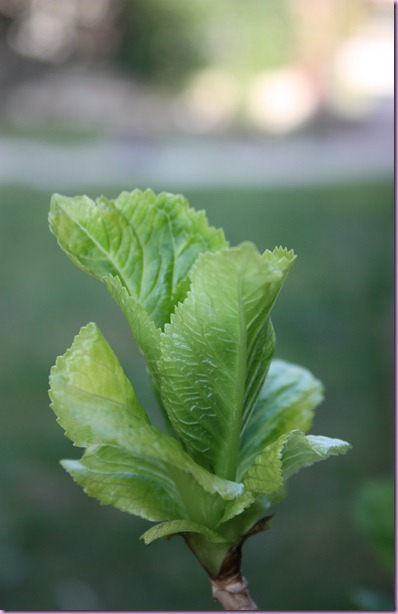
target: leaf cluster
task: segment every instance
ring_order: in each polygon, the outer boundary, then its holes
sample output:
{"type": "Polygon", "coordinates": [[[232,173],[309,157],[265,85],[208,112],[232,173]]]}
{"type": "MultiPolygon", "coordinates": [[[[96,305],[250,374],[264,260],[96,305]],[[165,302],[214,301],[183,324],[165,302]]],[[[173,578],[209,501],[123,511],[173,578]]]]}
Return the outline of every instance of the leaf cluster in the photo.
{"type": "Polygon", "coordinates": [[[216,575],[227,552],[260,525],[266,529],[268,523],[259,523],[271,505],[285,497],[287,479],[304,467],[348,450],[349,445],[341,440],[307,434],[312,425],[315,410],[323,397],[323,385],[305,369],[274,358],[275,336],[270,315],[279,292],[295,259],[294,253],[280,247],[262,254],[249,242],[230,248],[222,231],[209,227],[205,214],[192,210],[183,196],[135,190],[114,199],[52,196],[49,226],[64,251],[79,268],[102,281],[126,317],[132,333],[147,362],[149,375],[171,434],[165,434],[151,424],[119,362],[97,325],[91,323],[81,329],[69,350],[57,360],[50,377],[50,396],[58,421],[75,445],[86,449],[80,460],[64,460],[63,466],[86,493],[120,509],[157,523],[142,536],[145,542],[181,533],[208,572],[216,575]]]}

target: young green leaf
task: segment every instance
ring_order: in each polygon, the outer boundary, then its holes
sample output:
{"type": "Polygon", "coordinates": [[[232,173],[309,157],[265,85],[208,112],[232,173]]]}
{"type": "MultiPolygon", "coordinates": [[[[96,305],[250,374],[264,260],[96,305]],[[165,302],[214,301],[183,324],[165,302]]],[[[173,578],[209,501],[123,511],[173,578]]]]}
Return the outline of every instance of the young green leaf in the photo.
{"type": "Polygon", "coordinates": [[[225,507],[223,515],[219,523],[221,525],[238,516],[242,514],[246,509],[251,507],[255,503],[256,497],[249,491],[245,490],[243,493],[232,501],[229,501],[225,507]]]}
{"type": "Polygon", "coordinates": [[[65,431],[67,436],[79,447],[85,447],[102,442],[108,433],[110,440],[118,432],[123,432],[138,424],[149,424],[149,419],[140,405],[133,389],[118,360],[99,329],[93,322],[80,329],[80,333],[75,337],[72,347],[62,356],[58,358],[50,373],[50,397],[53,408],[58,417],[58,421],[65,431]]]}
{"type": "Polygon", "coordinates": [[[160,521],[172,518],[183,518],[186,514],[185,509],[178,492],[167,471],[156,463],[147,461],[141,458],[135,457],[114,446],[96,446],[87,450],[80,461],[68,460],[63,461],[62,465],[87,494],[96,498],[103,504],[110,504],[123,511],[137,515],[151,521],[160,521]]]}
{"type": "Polygon", "coordinates": [[[222,231],[209,227],[204,213],[192,210],[184,197],[165,193],[156,195],[150,190],[143,192],[135,190],[130,193],[124,192],[114,201],[101,198],[95,202],[85,196],[70,198],[59,195],[53,195],[49,218],[51,230],[62,248],[76,265],[101,280],[109,275],[117,276],[130,295],[144,308],[157,327],[162,328],[169,319],[175,305],[184,299],[189,287],[189,271],[199,254],[204,251],[217,250],[227,245],[222,231]]]}
{"type": "Polygon", "coordinates": [[[268,496],[267,506],[271,504],[270,495],[280,491],[284,487],[283,464],[282,456],[283,449],[290,435],[289,433],[281,436],[278,440],[266,446],[261,453],[256,456],[251,466],[246,472],[243,477],[244,493],[234,500],[228,503],[225,509],[221,523],[224,523],[242,512],[253,504],[258,496],[268,496]]]}
{"type": "Polygon", "coordinates": [[[150,318],[148,314],[140,303],[138,303],[134,297],[129,295],[127,290],[121,283],[120,278],[109,275],[103,278],[108,290],[124,314],[129,324],[132,333],[139,347],[146,358],[148,370],[155,388],[158,389],[160,384],[157,363],[160,357],[160,345],[161,331],[150,318]]]}
{"type": "Polygon", "coordinates": [[[250,492],[254,497],[258,495],[271,495],[283,487],[283,477],[282,470],[283,464],[282,455],[283,449],[290,435],[284,435],[275,442],[266,446],[262,452],[255,459],[252,465],[243,478],[243,483],[245,487],[245,491],[250,492]]]}
{"type": "Polygon", "coordinates": [[[277,440],[265,446],[261,453],[257,455],[251,466],[243,476],[244,493],[226,505],[223,517],[220,523],[224,523],[242,513],[246,508],[250,508],[259,497],[262,503],[259,507],[259,517],[261,517],[272,504],[280,501],[286,494],[286,480],[303,468],[325,459],[333,455],[345,454],[351,447],[346,441],[319,436],[306,436],[301,430],[294,430],[280,436],[277,440]]]}
{"type": "Polygon", "coordinates": [[[293,431],[284,446],[282,457],[283,476],[285,481],[304,467],[308,467],[315,463],[328,458],[334,455],[345,454],[352,446],[343,440],[330,438],[322,436],[305,435],[299,431],[293,431]]]}
{"type": "Polygon", "coordinates": [[[274,350],[274,336],[269,314],[294,258],[294,253],[281,250],[274,254],[268,252],[262,257],[253,244],[245,243],[239,247],[201,255],[191,274],[191,290],[186,300],[178,306],[162,336],[160,367],[162,400],[174,428],[190,453],[200,464],[226,479],[234,479],[240,435],[263,383],[274,350]]]}
{"type": "Polygon", "coordinates": [[[307,369],[275,358],[271,364],[263,387],[242,438],[240,454],[238,475],[242,476],[251,465],[254,459],[266,445],[276,440],[282,435],[296,429],[306,432],[311,428],[316,407],[323,401],[323,385],[307,369]]]}
{"type": "Polygon", "coordinates": [[[173,520],[175,521],[166,522],[156,525],[144,533],[141,537],[147,545],[158,539],[168,538],[176,534],[193,533],[198,533],[202,535],[211,542],[216,543],[221,543],[225,542],[225,538],[220,535],[216,532],[209,529],[205,526],[188,520],[173,520]]]}
{"type": "Polygon", "coordinates": [[[191,458],[174,438],[165,435],[150,424],[146,415],[139,404],[133,389],[111,349],[96,325],[91,323],[81,329],[72,346],[63,356],[58,358],[51,372],[50,378],[52,407],[58,417],[58,421],[65,430],[68,437],[74,441],[76,446],[87,447],[98,444],[106,444],[118,447],[132,455],[191,475],[205,491],[213,494],[217,493],[227,500],[232,499],[242,492],[243,486],[235,482],[225,480],[208,472],[191,458]]]}
{"type": "Polygon", "coordinates": [[[245,487],[245,492],[249,492],[255,495],[272,495],[283,487],[286,480],[303,468],[325,459],[333,455],[345,454],[351,447],[346,441],[320,436],[306,435],[301,430],[296,429],[282,435],[275,441],[265,446],[262,452],[258,454],[250,468],[243,477],[243,483],[245,487]]]}

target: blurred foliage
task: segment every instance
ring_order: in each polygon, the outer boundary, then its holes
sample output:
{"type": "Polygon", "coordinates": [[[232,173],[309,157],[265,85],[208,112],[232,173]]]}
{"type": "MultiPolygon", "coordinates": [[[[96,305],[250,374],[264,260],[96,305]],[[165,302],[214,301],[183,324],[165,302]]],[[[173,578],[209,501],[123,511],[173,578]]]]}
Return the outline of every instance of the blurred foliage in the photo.
{"type": "Polygon", "coordinates": [[[45,142],[63,145],[80,143],[85,144],[91,141],[99,141],[103,138],[103,134],[98,129],[76,122],[72,124],[64,122],[53,122],[45,121],[45,123],[37,121],[25,125],[15,121],[11,122],[5,121],[3,117],[0,117],[0,133],[2,137],[18,139],[34,139],[39,142],[45,142]]]}
{"type": "Polygon", "coordinates": [[[290,56],[293,28],[285,0],[252,0],[244,5],[238,0],[190,0],[189,4],[177,0],[130,0],[123,4],[118,25],[121,41],[117,59],[123,67],[141,80],[157,82],[172,88],[178,87],[197,69],[209,66],[215,66],[232,70],[237,77],[244,77],[254,71],[284,64],[290,56]]]}
{"type": "Polygon", "coordinates": [[[205,61],[201,40],[201,34],[199,25],[197,21],[199,11],[195,3],[182,3],[178,0],[171,0],[166,3],[161,0],[131,0],[123,4],[120,14],[118,30],[121,36],[121,40],[118,58],[122,66],[138,78],[144,81],[156,81],[166,84],[170,83],[177,84],[191,71],[204,65],[205,61]]]}
{"type": "Polygon", "coordinates": [[[206,19],[203,35],[207,45],[209,63],[233,71],[235,76],[244,78],[254,72],[284,65],[291,57],[294,52],[294,25],[287,0],[252,0],[248,3],[243,4],[237,0],[220,0],[215,3],[210,0],[206,0],[202,4],[206,19]]]}
{"type": "Polygon", "coordinates": [[[352,599],[355,609],[362,611],[396,611],[394,603],[394,595],[390,596],[380,592],[366,589],[359,589],[353,594],[352,599]]]}
{"type": "MultiPolygon", "coordinates": [[[[354,503],[353,518],[355,525],[359,529],[377,557],[378,561],[386,570],[393,581],[395,566],[395,536],[394,532],[395,508],[395,492],[394,477],[368,481],[360,488],[354,503]]],[[[383,610],[395,610],[393,586],[388,590],[381,591],[372,589],[370,584],[368,588],[358,588],[353,591],[351,599],[357,609],[378,611],[383,610]]]]}
{"type": "MultiPolygon", "coordinates": [[[[313,432],[343,437],[354,444],[349,455],[319,467],[315,466],[291,481],[288,500],[280,504],[271,530],[245,546],[243,568],[259,607],[271,610],[344,610],[352,608],[352,586],[362,586],[387,595],[392,582],[350,520],[352,493],[373,474],[390,474],[394,463],[393,394],[393,183],[388,181],[273,189],[186,190],[186,195],[195,209],[205,208],[212,225],[223,226],[232,245],[246,239],[254,241],[260,249],[282,244],[297,251],[298,259],[277,302],[274,319],[278,357],[305,365],[326,384],[326,398],[317,415],[313,432]]],[[[2,445],[0,455],[2,467],[0,513],[0,603],[5,610],[93,609],[98,610],[207,610],[214,607],[205,574],[180,539],[147,547],[137,538],[150,524],[99,504],[85,495],[62,470],[58,459],[80,456],[64,436],[47,404],[48,372],[57,354],[62,354],[82,325],[95,320],[121,360],[143,406],[155,406],[143,362],[130,336],[128,326],[102,285],[75,269],[60,251],[48,230],[47,221],[50,193],[11,186],[0,188],[0,242],[4,256],[1,279],[2,368],[0,372],[2,445]]],[[[119,186],[102,190],[110,198],[120,192],[119,186]]],[[[95,197],[102,191],[98,185],[87,193],[95,197]]],[[[156,412],[151,417],[158,426],[162,425],[156,412]]]]}
{"type": "Polygon", "coordinates": [[[394,574],[395,560],[394,527],[394,481],[392,477],[387,479],[370,481],[361,488],[356,502],[355,511],[355,517],[357,525],[365,536],[369,541],[380,561],[392,575],[394,574]]]}
{"type": "Polygon", "coordinates": [[[80,2],[76,0],[59,0],[56,4],[45,0],[0,0],[0,45],[7,61],[1,64],[0,80],[6,84],[31,75],[37,70],[56,64],[78,66],[81,62],[108,68],[121,67],[137,79],[178,90],[197,69],[209,67],[224,69],[234,75],[235,79],[243,81],[258,72],[300,62],[306,57],[312,69],[325,62],[324,53],[332,61],[328,54],[341,38],[352,32],[353,25],[363,22],[371,15],[375,3],[352,0],[348,2],[329,0],[317,3],[300,0],[252,0],[243,3],[239,0],[166,0],[104,0],[96,2],[80,2]]]}

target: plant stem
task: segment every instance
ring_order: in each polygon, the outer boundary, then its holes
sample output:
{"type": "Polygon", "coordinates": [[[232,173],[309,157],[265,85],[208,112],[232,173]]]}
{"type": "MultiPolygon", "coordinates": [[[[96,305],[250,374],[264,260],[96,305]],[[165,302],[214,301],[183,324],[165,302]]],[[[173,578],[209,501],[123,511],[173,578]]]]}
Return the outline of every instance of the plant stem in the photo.
{"type": "Polygon", "coordinates": [[[267,530],[271,526],[272,516],[261,517],[233,546],[231,542],[213,543],[202,536],[194,533],[182,533],[183,538],[206,572],[211,582],[213,598],[217,600],[225,610],[259,610],[249,593],[247,580],[241,574],[242,547],[247,538],[260,532],[267,530]]]}
{"type": "Polygon", "coordinates": [[[258,610],[257,606],[250,596],[246,579],[240,574],[227,582],[211,579],[213,598],[219,602],[225,610],[258,610]]]}
{"type": "Polygon", "coordinates": [[[240,570],[241,564],[241,547],[241,543],[229,551],[223,562],[219,572],[216,577],[209,573],[213,597],[222,605],[225,610],[258,610],[257,606],[249,594],[247,581],[242,575],[240,570]]]}

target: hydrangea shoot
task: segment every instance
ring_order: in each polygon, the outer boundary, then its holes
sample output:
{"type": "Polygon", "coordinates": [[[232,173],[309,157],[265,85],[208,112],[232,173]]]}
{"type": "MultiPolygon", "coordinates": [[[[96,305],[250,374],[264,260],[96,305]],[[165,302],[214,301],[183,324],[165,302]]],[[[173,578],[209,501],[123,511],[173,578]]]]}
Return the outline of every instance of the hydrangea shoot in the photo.
{"type": "Polygon", "coordinates": [[[142,537],[146,543],[180,534],[210,577],[214,596],[227,609],[256,609],[240,569],[242,543],[250,536],[270,527],[269,509],[286,495],[286,481],[300,469],[350,449],[345,441],[307,434],[312,425],[315,410],[323,397],[323,385],[306,369],[274,358],[275,336],[270,316],[278,295],[295,260],[294,252],[279,248],[261,253],[250,241],[230,248],[222,231],[209,226],[205,214],[191,209],[183,196],[135,190],[108,201],[103,196],[95,202],[85,196],[70,198],[54,194],[49,217],[50,227],[63,250],[78,267],[102,281],[126,317],[133,336],[147,362],[148,372],[167,425],[167,434],[151,424],[119,362],[97,325],[92,322],[82,328],[65,354],[57,359],[50,376],[51,405],[64,432],[84,453],[80,460],[64,460],[61,464],[86,493],[109,505],[156,523],[142,537]]]}

